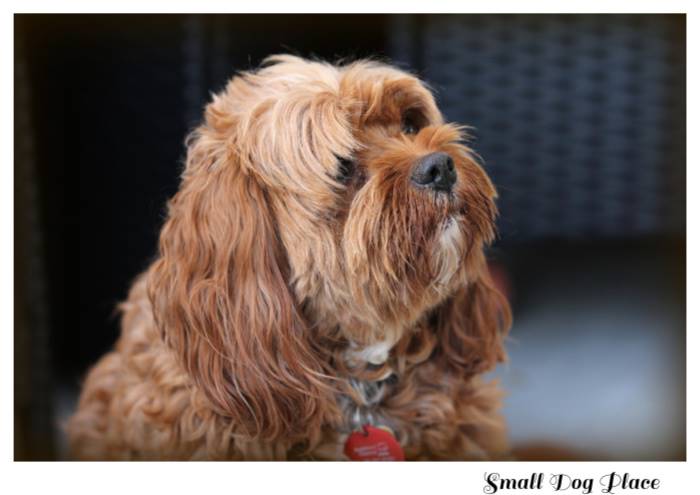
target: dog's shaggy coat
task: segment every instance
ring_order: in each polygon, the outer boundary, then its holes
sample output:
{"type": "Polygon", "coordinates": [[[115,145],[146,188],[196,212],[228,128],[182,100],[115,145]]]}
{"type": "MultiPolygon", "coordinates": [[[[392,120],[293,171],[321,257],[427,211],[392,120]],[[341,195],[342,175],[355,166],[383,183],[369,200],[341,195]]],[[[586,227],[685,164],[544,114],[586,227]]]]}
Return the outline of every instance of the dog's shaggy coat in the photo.
{"type": "Polygon", "coordinates": [[[274,56],[257,71],[240,74],[207,106],[204,123],[190,135],[186,165],[179,190],[170,202],[156,260],[134,284],[122,308],[122,334],[114,350],[102,358],[86,377],[78,409],[67,425],[73,456],[86,459],[343,459],[343,445],[349,433],[367,421],[393,430],[408,459],[488,459],[508,455],[498,389],[478,377],[504,358],[502,341],[511,321],[508,304],[490,282],[482,247],[494,238],[495,189],[464,143],[462,128],[445,123],[428,89],[411,75],[380,63],[364,61],[338,66],[287,56],[274,56]],[[436,151],[450,154],[458,177],[451,193],[439,193],[411,184],[411,172],[418,159],[436,151]]]}

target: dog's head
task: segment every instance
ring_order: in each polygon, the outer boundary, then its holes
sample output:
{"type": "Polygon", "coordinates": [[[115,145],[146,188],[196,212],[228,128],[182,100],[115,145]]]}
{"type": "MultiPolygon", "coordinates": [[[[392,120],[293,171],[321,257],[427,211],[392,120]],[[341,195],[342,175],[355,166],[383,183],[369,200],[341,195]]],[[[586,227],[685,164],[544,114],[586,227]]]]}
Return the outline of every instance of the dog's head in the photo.
{"type": "MultiPolygon", "coordinates": [[[[456,291],[471,287],[477,296],[468,299],[489,313],[498,312],[497,295],[488,282],[482,248],[494,236],[495,189],[464,143],[461,128],[444,122],[429,90],[415,77],[385,65],[364,61],[338,66],[277,55],[258,71],[239,75],[207,106],[205,123],[192,134],[180,190],[170,203],[168,219],[161,234],[160,256],[149,273],[150,292],[156,318],[166,341],[181,355],[183,364],[220,412],[234,417],[252,433],[294,436],[306,424],[333,419],[332,366],[323,358],[322,337],[340,337],[359,349],[378,342],[393,344],[420,320],[439,310],[456,291]]],[[[446,323],[446,344],[461,342],[459,352],[500,357],[500,339],[486,337],[500,333],[499,318],[490,314],[456,330],[446,323]]]]}

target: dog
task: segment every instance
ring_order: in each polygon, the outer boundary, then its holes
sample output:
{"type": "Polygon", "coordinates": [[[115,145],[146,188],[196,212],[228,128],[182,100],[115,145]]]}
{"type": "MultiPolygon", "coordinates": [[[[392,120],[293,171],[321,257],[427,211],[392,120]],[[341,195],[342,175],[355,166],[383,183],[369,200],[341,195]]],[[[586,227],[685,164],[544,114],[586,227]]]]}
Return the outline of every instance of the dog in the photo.
{"type": "Polygon", "coordinates": [[[170,199],[155,260],[133,285],[121,309],[121,335],[114,348],[88,372],[76,411],[66,424],[71,451],[76,459],[355,460],[464,460],[503,459],[509,456],[506,428],[500,410],[501,393],[496,383],[483,381],[481,375],[505,359],[503,342],[512,321],[508,302],[490,280],[484,249],[495,237],[496,191],[467,142],[466,128],[445,122],[427,85],[405,71],[371,60],[333,64],[281,54],[267,58],[259,69],[238,74],[206,107],[203,123],[188,136],[186,161],[178,192],[170,199]]]}

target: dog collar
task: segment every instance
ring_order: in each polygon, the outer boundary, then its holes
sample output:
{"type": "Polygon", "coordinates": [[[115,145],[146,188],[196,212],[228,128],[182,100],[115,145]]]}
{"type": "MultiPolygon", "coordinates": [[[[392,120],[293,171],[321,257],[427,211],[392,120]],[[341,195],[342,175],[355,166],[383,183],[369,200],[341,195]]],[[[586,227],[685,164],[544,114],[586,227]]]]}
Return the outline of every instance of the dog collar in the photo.
{"type": "Polygon", "coordinates": [[[357,393],[360,403],[353,403],[351,407],[350,424],[352,429],[344,445],[344,454],[352,461],[403,461],[405,458],[403,450],[391,428],[383,424],[384,422],[375,409],[384,396],[386,384],[394,374],[390,372],[381,379],[376,381],[359,381],[351,378],[350,383],[357,393]]]}

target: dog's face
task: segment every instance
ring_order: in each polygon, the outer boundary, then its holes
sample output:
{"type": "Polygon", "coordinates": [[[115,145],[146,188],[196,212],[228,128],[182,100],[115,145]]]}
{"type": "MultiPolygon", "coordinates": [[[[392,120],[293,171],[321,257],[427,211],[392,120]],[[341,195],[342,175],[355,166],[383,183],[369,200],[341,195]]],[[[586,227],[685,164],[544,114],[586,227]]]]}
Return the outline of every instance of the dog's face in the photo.
{"type": "Polygon", "coordinates": [[[236,123],[230,131],[238,149],[245,150],[245,167],[268,191],[275,223],[289,263],[289,278],[298,301],[305,303],[307,317],[328,324],[337,323],[359,341],[383,339],[376,331],[395,333],[394,338],[459,285],[465,283],[479,260],[483,241],[491,239],[495,190],[462,141],[461,128],[444,123],[431,94],[417,78],[388,66],[365,62],[339,67],[288,57],[277,57],[274,64],[254,74],[234,79],[219,100],[222,114],[236,123]]]}
{"type": "MultiPolygon", "coordinates": [[[[429,90],[415,77],[385,65],[363,61],[340,67],[281,55],[256,72],[240,74],[207,106],[205,123],[192,134],[180,191],[169,204],[169,215],[161,234],[160,256],[149,273],[150,295],[156,319],[167,343],[181,354],[183,362],[197,383],[220,410],[271,436],[334,410],[321,376],[333,373],[320,343],[322,335],[344,338],[351,346],[391,345],[451,295],[472,282],[482,288],[485,268],[482,247],[493,235],[495,189],[462,140],[461,128],[445,123],[429,90]]],[[[457,325],[465,316],[444,310],[444,352],[460,363],[466,355],[501,357],[492,291],[479,288],[469,300],[477,325],[457,325]]]]}

